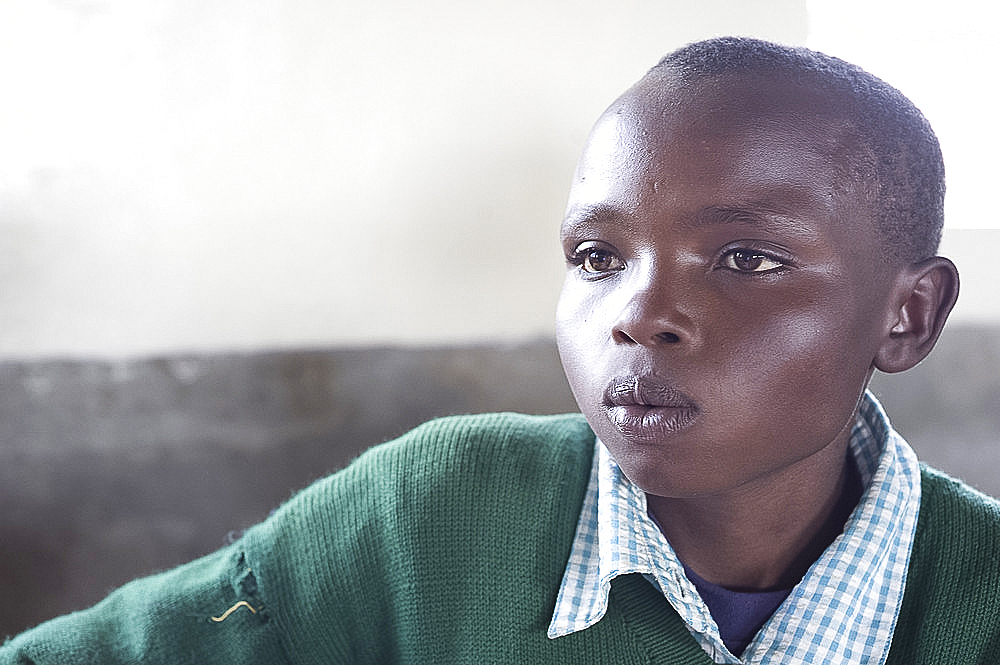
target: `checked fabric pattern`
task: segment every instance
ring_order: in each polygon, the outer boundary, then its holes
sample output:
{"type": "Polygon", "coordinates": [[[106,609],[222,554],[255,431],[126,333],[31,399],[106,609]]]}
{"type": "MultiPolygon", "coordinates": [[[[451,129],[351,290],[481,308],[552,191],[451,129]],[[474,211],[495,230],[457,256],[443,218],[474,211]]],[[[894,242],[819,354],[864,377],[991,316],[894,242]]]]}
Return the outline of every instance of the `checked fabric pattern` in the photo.
{"type": "Polygon", "coordinates": [[[915,453],[891,426],[876,398],[865,394],[849,444],[866,491],[842,533],[819,558],[738,659],[722,643],[718,628],[672,549],[647,512],[645,494],[626,478],[601,442],[597,441],[590,480],[548,634],[552,639],[588,628],[601,620],[606,612],[611,581],[622,574],[641,573],[661,590],[702,647],[716,663],[790,665],[805,662],[882,664],[887,656],[902,598],[920,503],[920,472],[915,453]]]}

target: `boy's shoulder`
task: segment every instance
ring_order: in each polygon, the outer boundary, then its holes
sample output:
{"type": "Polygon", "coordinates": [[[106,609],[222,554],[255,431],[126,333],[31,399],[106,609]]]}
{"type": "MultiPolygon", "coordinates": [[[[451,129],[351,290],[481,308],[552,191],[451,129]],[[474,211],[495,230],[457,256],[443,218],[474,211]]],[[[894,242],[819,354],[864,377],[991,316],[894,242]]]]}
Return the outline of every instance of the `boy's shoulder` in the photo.
{"type": "Polygon", "coordinates": [[[960,564],[967,573],[970,566],[981,569],[984,576],[993,576],[1000,585],[1000,501],[977,490],[960,480],[925,464],[921,464],[921,503],[914,548],[914,558],[920,560],[930,556],[936,560],[936,566],[943,566],[947,569],[960,564]]]}
{"type": "Polygon", "coordinates": [[[518,599],[533,610],[553,599],[569,552],[585,490],[595,438],[580,415],[533,416],[506,413],[448,417],[430,421],[389,442],[372,447],[346,467],[298,493],[263,523],[248,531],[240,543],[255,574],[262,602],[290,633],[290,643],[316,645],[318,635],[345,648],[345,662],[386,662],[394,643],[384,637],[397,630],[390,622],[396,616],[417,623],[447,618],[448,624],[471,609],[497,603],[495,598],[481,595],[498,581],[535,576],[544,582],[531,587],[533,602],[518,599]],[[358,653],[367,650],[372,656],[367,660],[358,653]]]}
{"type": "Polygon", "coordinates": [[[580,437],[589,437],[593,443],[593,434],[581,413],[567,413],[551,415],[533,415],[511,412],[496,412],[445,416],[427,421],[394,440],[382,446],[414,441],[426,441],[447,442],[463,445],[469,444],[478,445],[493,443],[503,445],[527,439],[543,439],[555,444],[576,442],[580,437]]]}
{"type": "MultiPolygon", "coordinates": [[[[468,507],[468,496],[478,495],[544,492],[554,486],[585,485],[592,457],[595,437],[581,414],[568,414],[538,416],[513,413],[486,413],[442,417],[429,421],[390,441],[371,447],[346,467],[321,479],[297,494],[271,517],[291,513],[325,511],[336,504],[341,519],[361,519],[370,509],[382,513],[392,504],[412,506],[424,501],[434,502],[438,507],[457,503],[468,507]]],[[[413,515],[415,511],[406,508],[406,513],[413,515]]]]}
{"type": "Polygon", "coordinates": [[[970,544],[1000,549],[1000,501],[977,490],[960,480],[925,464],[921,464],[921,486],[922,492],[920,520],[926,528],[936,531],[943,528],[949,533],[948,540],[958,538],[964,541],[967,535],[970,544]]]}
{"type": "Polygon", "coordinates": [[[375,446],[361,455],[352,465],[379,473],[395,473],[402,465],[410,473],[439,468],[443,464],[451,466],[458,465],[468,470],[484,467],[497,471],[497,465],[535,466],[545,469],[549,464],[588,463],[593,450],[594,435],[581,414],[537,415],[504,412],[447,416],[428,421],[392,441],[375,446]]]}
{"type": "Polygon", "coordinates": [[[980,662],[983,654],[996,654],[1000,648],[1000,596],[995,592],[1000,586],[1000,502],[933,468],[921,465],[921,506],[906,583],[906,590],[895,633],[889,664],[908,663],[980,662]]]}

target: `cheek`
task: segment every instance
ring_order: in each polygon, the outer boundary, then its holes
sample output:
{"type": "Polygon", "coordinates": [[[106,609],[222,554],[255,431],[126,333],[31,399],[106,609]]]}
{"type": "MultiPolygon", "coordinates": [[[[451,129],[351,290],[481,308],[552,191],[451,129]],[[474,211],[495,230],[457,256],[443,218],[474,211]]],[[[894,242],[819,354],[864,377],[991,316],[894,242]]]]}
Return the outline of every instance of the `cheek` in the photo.
{"type": "Polygon", "coordinates": [[[725,359],[732,388],[726,402],[754,402],[750,406],[759,413],[754,419],[773,418],[790,424],[801,419],[803,427],[816,429],[825,433],[840,429],[851,416],[868,378],[874,353],[872,325],[862,317],[852,317],[848,308],[825,306],[811,306],[765,318],[751,334],[734,334],[725,359]]]}
{"type": "Polygon", "coordinates": [[[602,375],[602,370],[608,359],[606,354],[614,352],[613,344],[609,344],[611,323],[609,317],[614,308],[600,298],[591,285],[582,285],[589,288],[582,288],[577,280],[570,276],[565,284],[556,308],[556,340],[561,362],[571,389],[582,411],[587,412],[588,406],[601,398],[608,377],[602,375]]]}
{"type": "Polygon", "coordinates": [[[573,392],[579,397],[578,388],[588,364],[586,360],[587,350],[592,347],[592,332],[591,319],[593,306],[582,299],[578,291],[574,289],[567,279],[556,308],[556,341],[562,364],[573,392]]]}

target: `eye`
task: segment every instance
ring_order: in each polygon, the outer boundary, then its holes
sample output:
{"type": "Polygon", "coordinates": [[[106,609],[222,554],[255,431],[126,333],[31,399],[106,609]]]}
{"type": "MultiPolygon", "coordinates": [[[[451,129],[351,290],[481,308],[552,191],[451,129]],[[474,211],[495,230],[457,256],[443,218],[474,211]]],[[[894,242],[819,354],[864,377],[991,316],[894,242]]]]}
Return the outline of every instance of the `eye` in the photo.
{"type": "Polygon", "coordinates": [[[624,269],[625,265],[621,258],[612,250],[591,242],[579,245],[570,258],[570,263],[579,267],[583,272],[596,275],[619,271],[624,269]]]}
{"type": "Polygon", "coordinates": [[[611,250],[593,243],[582,243],[573,254],[569,261],[585,272],[594,275],[618,271],[625,267],[625,263],[616,253],[611,250]]]}
{"type": "Polygon", "coordinates": [[[725,253],[722,258],[722,263],[725,268],[745,273],[764,273],[785,267],[785,263],[767,254],[752,249],[734,249],[725,253]]]}
{"type": "Polygon", "coordinates": [[[586,253],[582,261],[581,266],[585,272],[594,273],[600,273],[614,271],[622,269],[624,265],[620,259],[612,253],[606,250],[600,249],[595,249],[586,253]]]}

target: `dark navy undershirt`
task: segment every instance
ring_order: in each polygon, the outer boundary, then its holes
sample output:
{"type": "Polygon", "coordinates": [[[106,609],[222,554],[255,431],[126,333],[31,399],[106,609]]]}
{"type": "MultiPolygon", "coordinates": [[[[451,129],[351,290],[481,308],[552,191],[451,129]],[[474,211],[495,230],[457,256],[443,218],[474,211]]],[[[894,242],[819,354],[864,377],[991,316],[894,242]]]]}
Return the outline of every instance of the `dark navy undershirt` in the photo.
{"type": "Polygon", "coordinates": [[[723,642],[732,654],[739,657],[750,643],[760,629],[791,592],[793,588],[765,591],[757,591],[747,592],[730,590],[702,579],[684,564],[685,573],[694,585],[718,625],[723,642]]]}

